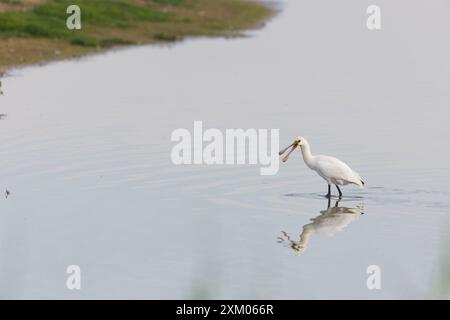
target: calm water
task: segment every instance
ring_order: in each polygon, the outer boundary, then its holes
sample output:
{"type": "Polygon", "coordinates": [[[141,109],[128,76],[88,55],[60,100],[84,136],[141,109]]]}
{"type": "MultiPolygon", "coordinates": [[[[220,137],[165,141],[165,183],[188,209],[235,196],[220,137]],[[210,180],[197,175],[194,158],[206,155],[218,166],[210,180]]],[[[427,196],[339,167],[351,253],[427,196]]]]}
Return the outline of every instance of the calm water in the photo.
{"type": "Polygon", "coordinates": [[[365,28],[367,1],[288,1],[281,2],[282,11],[266,27],[239,39],[193,39],[171,46],[132,48],[78,60],[13,70],[4,78],[0,100],[0,136],[0,298],[449,298],[450,198],[449,181],[450,45],[446,38],[450,25],[449,1],[377,1],[382,9],[382,31],[370,32],[365,28]],[[305,166],[298,152],[273,176],[260,176],[258,166],[174,166],[170,160],[170,135],[175,128],[192,129],[194,120],[201,120],[207,128],[280,128],[281,147],[300,134],[310,139],[313,153],[332,154],[347,162],[365,177],[367,189],[345,187],[343,201],[325,200],[326,184],[305,166]],[[66,266],[78,264],[82,271],[82,291],[66,290],[66,266]],[[370,290],[366,286],[366,267],[377,264],[382,270],[382,290],[370,290]],[[5,188],[12,192],[7,199],[3,196],[5,188]]]}

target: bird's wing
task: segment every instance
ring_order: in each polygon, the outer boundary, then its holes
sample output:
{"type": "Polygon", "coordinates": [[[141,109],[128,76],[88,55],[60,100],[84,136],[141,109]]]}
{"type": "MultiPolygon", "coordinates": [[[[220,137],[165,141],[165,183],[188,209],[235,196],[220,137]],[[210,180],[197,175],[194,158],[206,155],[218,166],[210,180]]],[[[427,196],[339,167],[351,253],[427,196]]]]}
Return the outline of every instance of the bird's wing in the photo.
{"type": "Polygon", "coordinates": [[[361,180],[358,174],[342,161],[336,158],[328,156],[317,156],[316,168],[320,174],[335,180],[341,180],[347,182],[356,184],[361,185],[361,180]]]}

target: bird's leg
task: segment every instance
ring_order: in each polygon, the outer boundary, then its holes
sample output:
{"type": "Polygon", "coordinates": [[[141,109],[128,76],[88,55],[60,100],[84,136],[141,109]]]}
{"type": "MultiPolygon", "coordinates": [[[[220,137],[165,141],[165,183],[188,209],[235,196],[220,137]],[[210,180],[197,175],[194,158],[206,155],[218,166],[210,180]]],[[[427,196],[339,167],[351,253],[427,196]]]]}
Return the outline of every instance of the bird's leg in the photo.
{"type": "Polygon", "coordinates": [[[339,198],[342,198],[342,194],[343,195],[339,187],[337,186],[339,185],[335,185],[339,193],[339,198]]]}
{"type": "Polygon", "coordinates": [[[327,198],[331,198],[331,186],[332,185],[328,184],[328,192],[326,196],[327,198]]]}

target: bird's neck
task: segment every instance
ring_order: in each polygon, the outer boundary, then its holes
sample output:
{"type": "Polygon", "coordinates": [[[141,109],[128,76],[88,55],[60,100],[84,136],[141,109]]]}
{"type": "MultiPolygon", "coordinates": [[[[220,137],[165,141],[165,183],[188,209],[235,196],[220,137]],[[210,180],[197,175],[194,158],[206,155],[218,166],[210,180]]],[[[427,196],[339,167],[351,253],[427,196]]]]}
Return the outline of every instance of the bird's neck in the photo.
{"type": "Polygon", "coordinates": [[[307,165],[307,166],[311,168],[312,166],[313,156],[311,153],[310,147],[308,142],[304,141],[304,144],[301,145],[301,148],[302,154],[304,161],[307,165]]]}
{"type": "Polygon", "coordinates": [[[306,248],[307,247],[311,236],[314,232],[314,223],[310,223],[303,226],[303,229],[301,234],[300,235],[300,240],[298,243],[300,246],[306,248]]]}

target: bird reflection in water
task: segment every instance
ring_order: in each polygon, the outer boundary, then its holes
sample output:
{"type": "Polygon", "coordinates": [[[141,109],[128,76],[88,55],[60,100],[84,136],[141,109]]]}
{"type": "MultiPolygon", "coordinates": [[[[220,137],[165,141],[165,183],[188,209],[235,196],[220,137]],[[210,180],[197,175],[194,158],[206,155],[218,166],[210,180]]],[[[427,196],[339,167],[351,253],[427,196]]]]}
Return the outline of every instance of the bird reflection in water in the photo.
{"type": "Polygon", "coordinates": [[[364,214],[363,209],[363,203],[360,204],[354,208],[339,206],[339,200],[335,202],[334,208],[330,206],[331,202],[329,198],[327,209],[320,212],[320,215],[310,220],[313,222],[304,225],[298,241],[293,240],[286,231],[282,231],[282,236],[278,238],[278,242],[292,249],[297,253],[302,253],[307,249],[310,239],[313,234],[319,235],[334,236],[337,232],[342,230],[354,221],[360,217],[360,215],[364,214]]]}

